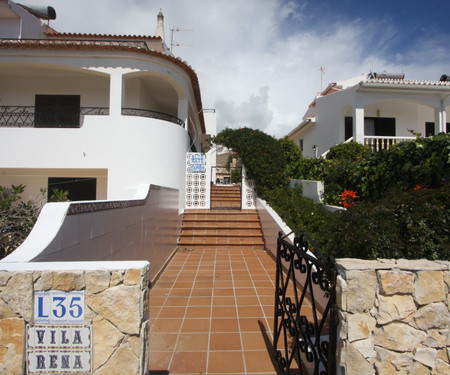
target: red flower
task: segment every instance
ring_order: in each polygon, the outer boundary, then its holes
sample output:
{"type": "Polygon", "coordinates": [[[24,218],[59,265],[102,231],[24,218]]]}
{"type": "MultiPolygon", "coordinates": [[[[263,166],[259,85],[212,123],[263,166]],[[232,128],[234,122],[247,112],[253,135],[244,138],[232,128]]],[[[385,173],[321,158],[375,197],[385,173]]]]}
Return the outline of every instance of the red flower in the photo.
{"type": "Polygon", "coordinates": [[[341,199],[341,202],[344,208],[351,208],[354,203],[354,199],[358,198],[357,193],[354,191],[349,190],[345,190],[339,195],[341,199]]]}

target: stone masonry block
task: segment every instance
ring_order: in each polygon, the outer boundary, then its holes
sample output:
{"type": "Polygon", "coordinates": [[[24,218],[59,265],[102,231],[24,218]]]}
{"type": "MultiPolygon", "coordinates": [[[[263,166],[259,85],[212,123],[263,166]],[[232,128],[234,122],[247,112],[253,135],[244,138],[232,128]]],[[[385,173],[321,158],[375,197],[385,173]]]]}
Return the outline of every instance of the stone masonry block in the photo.
{"type": "Polygon", "coordinates": [[[374,307],[377,284],[376,272],[373,270],[368,270],[366,271],[348,271],[346,275],[347,288],[346,303],[348,312],[360,313],[368,311],[374,307]]]}
{"type": "Polygon", "coordinates": [[[411,294],[414,290],[413,286],[414,278],[414,273],[410,272],[403,271],[379,270],[377,273],[380,288],[380,292],[382,295],[405,294],[411,294]]]}
{"type": "Polygon", "coordinates": [[[417,273],[417,278],[414,283],[414,291],[413,295],[416,302],[420,305],[424,305],[429,304],[435,302],[440,302],[445,300],[445,291],[442,271],[421,271],[417,273]]]}
{"type": "Polygon", "coordinates": [[[378,302],[379,302],[377,314],[376,316],[378,324],[384,324],[405,319],[416,311],[416,306],[413,299],[411,295],[396,295],[388,296],[378,295],[378,302]]]}

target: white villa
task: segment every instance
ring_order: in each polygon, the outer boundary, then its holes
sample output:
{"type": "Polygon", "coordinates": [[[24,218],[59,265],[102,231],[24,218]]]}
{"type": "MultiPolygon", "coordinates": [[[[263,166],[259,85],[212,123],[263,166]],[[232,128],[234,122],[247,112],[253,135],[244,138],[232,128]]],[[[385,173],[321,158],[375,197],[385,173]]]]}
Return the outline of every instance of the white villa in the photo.
{"type": "Polygon", "coordinates": [[[373,149],[378,150],[399,142],[416,138],[411,131],[426,136],[450,131],[450,78],[443,74],[439,81],[425,81],[405,80],[403,74],[370,73],[361,75],[341,82],[333,82],[313,100],[299,125],[289,133],[288,137],[301,147],[305,156],[312,157],[320,156],[336,144],[352,140],[362,144],[370,145],[373,149]]]}
{"type": "Polygon", "coordinates": [[[215,113],[203,111],[199,82],[195,71],[184,61],[175,57],[164,42],[164,19],[161,11],[157,17],[156,36],[103,35],[60,33],[49,27],[50,20],[55,19],[56,12],[52,7],[32,8],[22,6],[10,0],[0,0],[0,185],[23,184],[27,186],[25,199],[36,196],[41,188],[59,187],[72,193],[71,200],[113,200],[134,198],[141,184],[153,184],[179,190],[180,207],[184,206],[186,151],[199,152],[208,127],[208,117],[215,128],[215,113]]]}

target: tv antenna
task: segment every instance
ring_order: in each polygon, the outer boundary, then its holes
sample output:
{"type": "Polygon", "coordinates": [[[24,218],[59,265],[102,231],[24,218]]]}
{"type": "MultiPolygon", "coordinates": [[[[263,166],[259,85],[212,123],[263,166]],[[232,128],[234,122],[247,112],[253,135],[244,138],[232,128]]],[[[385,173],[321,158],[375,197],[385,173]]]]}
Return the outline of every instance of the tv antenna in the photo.
{"type": "Polygon", "coordinates": [[[173,54],[174,47],[177,46],[192,46],[188,44],[181,44],[175,41],[174,40],[174,32],[186,31],[190,32],[188,31],[192,32],[194,30],[186,29],[181,29],[177,27],[173,27],[169,30],[171,30],[171,38],[170,49],[173,54]]]}

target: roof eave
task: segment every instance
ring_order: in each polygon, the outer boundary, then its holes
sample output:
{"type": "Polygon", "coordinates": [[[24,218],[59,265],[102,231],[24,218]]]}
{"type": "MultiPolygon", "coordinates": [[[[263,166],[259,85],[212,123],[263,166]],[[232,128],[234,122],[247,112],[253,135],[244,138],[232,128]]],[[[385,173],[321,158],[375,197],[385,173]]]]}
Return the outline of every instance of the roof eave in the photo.
{"type": "MultiPolygon", "coordinates": [[[[158,57],[170,62],[178,66],[186,72],[190,78],[193,91],[199,114],[199,118],[201,126],[202,132],[206,134],[206,128],[203,114],[201,110],[203,107],[201,97],[200,87],[198,77],[193,68],[184,61],[171,55],[159,52],[155,50],[144,48],[139,48],[131,46],[122,46],[116,45],[108,46],[104,45],[100,46],[97,45],[67,44],[63,48],[83,49],[87,50],[89,49],[93,50],[97,49],[108,50],[123,51],[139,53],[158,57]]],[[[0,48],[10,49],[17,48],[39,48],[43,49],[47,48],[54,49],[64,49],[59,46],[51,45],[52,39],[34,40],[27,40],[23,39],[19,40],[15,39],[10,39],[8,40],[0,40],[0,48]]],[[[67,42],[80,42],[75,39],[66,39],[67,42]]]]}

